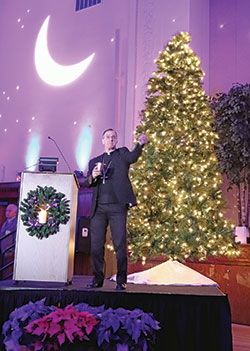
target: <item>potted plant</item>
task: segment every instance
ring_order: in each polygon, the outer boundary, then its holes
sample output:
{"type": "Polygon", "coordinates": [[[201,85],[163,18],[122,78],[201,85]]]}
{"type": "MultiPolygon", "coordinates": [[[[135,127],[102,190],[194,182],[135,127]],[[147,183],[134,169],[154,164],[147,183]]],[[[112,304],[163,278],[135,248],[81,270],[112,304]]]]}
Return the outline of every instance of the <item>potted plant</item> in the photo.
{"type": "Polygon", "coordinates": [[[65,310],[52,306],[45,306],[45,298],[34,303],[32,302],[15,309],[9,316],[9,320],[4,323],[2,331],[4,338],[3,342],[7,351],[18,351],[59,350],[61,351],[66,350],[96,350],[96,336],[93,330],[98,321],[92,312],[102,312],[105,307],[92,307],[86,304],[78,304],[75,309],[72,304],[65,307],[65,310]]]}
{"type": "Polygon", "coordinates": [[[34,346],[34,351],[45,350],[55,350],[59,351],[70,350],[72,345],[74,351],[76,348],[74,344],[80,342],[80,350],[89,350],[88,343],[90,339],[90,335],[94,329],[95,325],[99,323],[93,314],[86,311],[79,311],[74,308],[73,304],[70,304],[63,309],[56,307],[51,313],[31,322],[25,327],[25,331],[38,337],[34,346]],[[83,342],[87,340],[87,344],[83,342]]]}
{"type": "Polygon", "coordinates": [[[4,338],[3,342],[7,351],[19,351],[28,350],[30,345],[36,342],[36,336],[25,333],[25,328],[30,322],[38,319],[44,316],[53,311],[54,311],[54,306],[50,307],[45,305],[45,298],[41,300],[34,303],[30,301],[29,303],[25,305],[15,309],[10,315],[9,320],[4,323],[2,331],[4,338]]]}
{"type": "Polygon", "coordinates": [[[99,314],[100,322],[96,327],[97,333],[97,344],[102,350],[113,351],[140,351],[153,350],[153,344],[155,343],[156,335],[156,331],[160,329],[158,321],[154,319],[153,315],[150,313],[145,313],[139,309],[135,309],[132,311],[122,308],[114,309],[110,308],[99,314]]]}
{"type": "Polygon", "coordinates": [[[218,136],[217,142],[215,144],[215,153],[218,159],[220,172],[226,174],[229,182],[229,190],[235,185],[237,190],[237,198],[238,220],[236,231],[236,235],[242,243],[246,243],[249,235],[249,222],[250,200],[250,84],[244,84],[237,83],[232,86],[228,93],[219,93],[210,100],[210,105],[215,117],[214,124],[214,129],[218,136]]]}
{"type": "Polygon", "coordinates": [[[15,309],[10,315],[9,320],[3,324],[3,328],[4,344],[7,351],[67,351],[72,351],[119,350],[142,351],[153,350],[152,346],[155,342],[156,335],[156,331],[160,329],[158,320],[157,322],[151,313],[145,313],[141,310],[137,309],[130,311],[122,308],[105,310],[104,305],[94,307],[90,306],[86,303],[80,303],[74,306],[71,304],[62,309],[55,306],[45,306],[45,298],[34,303],[30,302],[28,304],[15,309]]]}

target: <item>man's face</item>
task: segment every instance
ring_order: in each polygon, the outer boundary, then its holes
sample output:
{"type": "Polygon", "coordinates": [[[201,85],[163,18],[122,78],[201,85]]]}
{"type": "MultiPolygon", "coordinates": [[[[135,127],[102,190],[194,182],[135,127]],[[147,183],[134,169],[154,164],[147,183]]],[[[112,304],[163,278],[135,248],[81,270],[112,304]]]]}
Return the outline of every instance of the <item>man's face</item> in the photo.
{"type": "Polygon", "coordinates": [[[16,211],[14,206],[7,206],[6,211],[6,218],[9,219],[10,219],[16,216],[16,211]]]}
{"type": "Polygon", "coordinates": [[[104,146],[106,152],[107,151],[114,149],[116,147],[118,140],[116,132],[112,130],[108,130],[103,136],[102,142],[104,146]]]}

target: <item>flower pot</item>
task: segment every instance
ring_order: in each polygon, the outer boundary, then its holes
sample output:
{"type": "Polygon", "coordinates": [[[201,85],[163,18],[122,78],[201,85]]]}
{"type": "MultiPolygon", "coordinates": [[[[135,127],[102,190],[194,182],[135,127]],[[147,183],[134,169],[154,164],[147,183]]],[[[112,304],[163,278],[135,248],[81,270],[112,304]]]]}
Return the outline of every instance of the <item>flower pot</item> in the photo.
{"type": "Polygon", "coordinates": [[[240,242],[242,244],[247,244],[247,239],[249,236],[249,231],[247,227],[243,226],[237,226],[235,229],[235,240],[236,242],[240,242]]]}

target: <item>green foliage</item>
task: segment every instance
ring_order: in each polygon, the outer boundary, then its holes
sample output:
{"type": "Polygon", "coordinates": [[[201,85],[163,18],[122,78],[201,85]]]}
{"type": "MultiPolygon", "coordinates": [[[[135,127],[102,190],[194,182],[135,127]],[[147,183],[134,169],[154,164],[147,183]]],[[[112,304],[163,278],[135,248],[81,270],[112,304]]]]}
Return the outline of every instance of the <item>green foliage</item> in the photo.
{"type": "Polygon", "coordinates": [[[37,186],[36,190],[30,190],[27,195],[27,198],[21,202],[20,211],[24,213],[21,216],[23,223],[27,228],[27,232],[28,232],[30,236],[35,236],[40,239],[47,238],[51,235],[56,234],[59,230],[60,224],[65,224],[69,221],[70,215],[69,217],[70,209],[69,204],[69,200],[66,199],[64,194],[56,191],[53,187],[46,187],[37,186]],[[39,223],[38,215],[41,209],[46,210],[48,214],[47,221],[46,223],[39,223]]]}
{"type": "Polygon", "coordinates": [[[219,170],[227,175],[231,189],[234,184],[237,188],[238,216],[238,225],[249,226],[250,198],[250,84],[243,85],[238,83],[232,86],[228,93],[220,93],[211,99],[210,104],[211,108],[215,114],[214,129],[218,136],[215,145],[215,152],[219,162],[219,170]]]}
{"type": "Polygon", "coordinates": [[[144,131],[148,137],[148,142],[145,146],[142,156],[131,170],[131,177],[135,193],[139,204],[129,212],[128,223],[128,240],[131,260],[136,260],[140,257],[144,262],[147,257],[161,254],[174,259],[198,258],[205,259],[207,255],[234,254],[237,250],[231,225],[223,217],[224,204],[220,188],[221,176],[218,170],[217,160],[213,152],[216,136],[212,127],[213,118],[205,93],[202,89],[203,72],[200,67],[200,61],[189,46],[190,40],[189,34],[182,32],[174,37],[160,54],[156,62],[157,70],[149,80],[147,96],[141,125],[137,127],[137,136],[144,131]]]}
{"type": "Polygon", "coordinates": [[[244,85],[237,83],[230,89],[228,93],[220,93],[211,99],[210,105],[215,114],[214,129],[218,136],[215,145],[215,152],[219,162],[219,167],[221,172],[226,174],[229,180],[230,185],[237,184],[241,181],[241,172],[246,166],[248,169],[248,173],[250,176],[250,85],[246,84],[244,85]]]}

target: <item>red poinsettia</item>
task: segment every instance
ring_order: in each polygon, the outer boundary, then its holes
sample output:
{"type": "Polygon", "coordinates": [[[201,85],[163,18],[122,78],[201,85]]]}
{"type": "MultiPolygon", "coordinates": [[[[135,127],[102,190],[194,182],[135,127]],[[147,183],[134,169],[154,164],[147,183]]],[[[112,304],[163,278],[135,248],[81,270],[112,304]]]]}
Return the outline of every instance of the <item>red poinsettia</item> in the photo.
{"type": "Polygon", "coordinates": [[[25,331],[34,335],[38,335],[39,339],[33,346],[35,351],[41,350],[46,343],[47,349],[59,350],[59,344],[60,346],[68,340],[73,343],[75,338],[77,338],[81,341],[84,340],[88,340],[88,336],[92,331],[94,327],[99,321],[97,321],[94,315],[87,312],[80,312],[74,309],[73,304],[67,306],[64,310],[56,307],[54,311],[47,315],[41,318],[31,322],[25,327],[25,331]]]}

